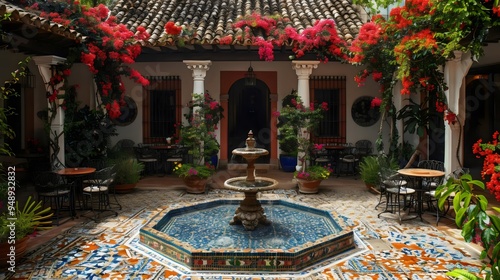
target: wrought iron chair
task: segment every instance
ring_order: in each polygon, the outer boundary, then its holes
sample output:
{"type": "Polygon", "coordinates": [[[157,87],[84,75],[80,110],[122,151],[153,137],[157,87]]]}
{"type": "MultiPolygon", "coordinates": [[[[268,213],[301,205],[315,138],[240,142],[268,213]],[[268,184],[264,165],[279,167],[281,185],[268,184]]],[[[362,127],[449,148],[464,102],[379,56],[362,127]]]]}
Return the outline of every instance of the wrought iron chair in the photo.
{"type": "Polygon", "coordinates": [[[339,170],[340,169],[338,174],[351,175],[355,175],[357,174],[359,159],[353,154],[347,154],[340,158],[339,170]]]}
{"type": "MultiPolygon", "coordinates": [[[[444,164],[444,162],[435,160],[423,160],[418,163],[417,167],[422,168],[434,170],[445,171],[444,164]]],[[[432,190],[437,188],[437,186],[441,185],[445,177],[441,176],[439,177],[435,177],[427,178],[423,179],[422,184],[422,188],[425,190],[432,190]]]]}
{"type": "Polygon", "coordinates": [[[415,217],[409,215],[409,211],[413,202],[413,197],[416,192],[415,189],[407,187],[407,180],[402,176],[396,172],[392,170],[388,169],[381,169],[381,175],[382,183],[385,189],[385,195],[386,201],[384,210],[378,214],[379,219],[383,213],[389,213],[396,214],[400,224],[401,224],[403,220],[407,220],[415,217]],[[408,210],[406,217],[401,214],[405,211],[408,210]]]}
{"type": "Polygon", "coordinates": [[[371,155],[373,151],[372,142],[369,140],[358,140],[355,144],[356,154],[358,159],[361,160],[363,157],[371,155]]]}
{"type": "MultiPolygon", "coordinates": [[[[436,213],[436,226],[439,224],[440,218],[445,217],[450,209],[454,198],[455,197],[455,193],[451,193],[447,200],[443,210],[440,210],[437,204],[436,191],[435,189],[428,191],[424,193],[428,198],[428,207],[431,209],[435,209],[436,213]]],[[[457,179],[458,181],[463,174],[467,174],[471,171],[467,168],[463,168],[461,167],[456,169],[446,177],[449,179],[450,178],[457,179]]]]}
{"type": "Polygon", "coordinates": [[[64,182],[58,174],[51,171],[44,171],[46,172],[41,172],[36,175],[34,180],[34,184],[38,199],[42,201],[43,204],[51,207],[54,212],[54,216],[55,224],[58,225],[60,224],[61,214],[61,210],[67,209],[71,211],[70,206],[71,185],[64,182]]]}
{"type": "Polygon", "coordinates": [[[144,173],[147,174],[156,173],[158,170],[158,168],[160,160],[160,156],[158,152],[151,148],[147,146],[140,145],[140,146],[134,148],[136,155],[137,160],[145,165],[144,173]]]}
{"type": "Polygon", "coordinates": [[[114,178],[113,166],[109,166],[99,170],[92,174],[88,180],[91,184],[83,188],[84,203],[84,207],[90,210],[95,213],[94,220],[97,220],[101,212],[109,211],[113,213],[117,216],[117,212],[111,208],[109,192],[110,188],[114,178]]]}
{"type": "Polygon", "coordinates": [[[166,162],[165,171],[167,174],[171,174],[178,163],[182,163],[184,157],[187,152],[185,148],[181,147],[178,147],[167,153],[166,158],[166,162]]]}

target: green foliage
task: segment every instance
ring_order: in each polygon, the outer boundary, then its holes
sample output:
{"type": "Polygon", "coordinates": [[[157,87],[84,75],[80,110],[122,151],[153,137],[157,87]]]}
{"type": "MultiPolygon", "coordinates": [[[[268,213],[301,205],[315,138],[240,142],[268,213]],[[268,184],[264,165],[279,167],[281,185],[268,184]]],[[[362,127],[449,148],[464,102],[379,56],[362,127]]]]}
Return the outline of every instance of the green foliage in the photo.
{"type": "Polygon", "coordinates": [[[208,158],[217,153],[220,148],[220,145],[216,138],[215,131],[218,127],[218,124],[223,117],[223,108],[207,93],[203,94],[193,94],[193,99],[189,104],[189,112],[184,115],[189,124],[187,125],[182,125],[180,131],[180,144],[184,146],[193,159],[193,164],[198,165],[202,165],[203,161],[208,158]]]}
{"type": "Polygon", "coordinates": [[[43,230],[51,228],[52,220],[50,219],[52,215],[50,206],[44,209],[41,201],[34,201],[30,195],[24,205],[20,206],[18,201],[15,202],[15,208],[14,212],[6,211],[0,217],[0,242],[6,242],[10,234],[10,228],[7,226],[13,221],[8,219],[14,217],[15,231],[15,239],[18,240],[32,233],[36,230],[43,230]]]}
{"type": "Polygon", "coordinates": [[[393,170],[397,170],[399,166],[395,160],[391,157],[388,157],[384,155],[378,156],[365,156],[359,164],[359,169],[361,180],[367,184],[375,186],[379,186],[381,182],[380,181],[380,170],[383,168],[393,170]]]}
{"type": "Polygon", "coordinates": [[[138,162],[136,158],[128,156],[129,155],[124,155],[124,156],[109,160],[109,165],[114,165],[114,169],[113,169],[116,174],[114,180],[114,184],[119,185],[128,184],[132,184],[136,183],[140,180],[141,176],[141,172],[145,169],[144,163],[138,162]]]}
{"type": "Polygon", "coordinates": [[[214,166],[208,164],[202,165],[190,164],[186,164],[178,163],[174,168],[174,173],[180,177],[183,178],[194,176],[204,179],[208,178],[214,174],[215,170],[214,166]]]}
{"type": "Polygon", "coordinates": [[[410,104],[405,105],[402,109],[397,112],[396,117],[399,120],[403,120],[404,127],[404,131],[412,134],[416,133],[419,137],[423,137],[425,133],[435,128],[435,120],[438,115],[435,111],[430,109],[428,101],[428,97],[425,101],[419,104],[414,101],[410,99],[410,104]]]}
{"type": "Polygon", "coordinates": [[[324,111],[328,109],[328,104],[324,103],[320,104],[316,104],[311,107],[305,107],[299,95],[298,96],[294,90],[288,98],[291,102],[281,109],[278,117],[281,117],[285,122],[284,126],[290,126],[288,128],[289,134],[284,138],[288,137],[292,148],[295,144],[294,139],[295,128],[298,133],[296,134],[297,140],[297,150],[300,154],[300,159],[303,167],[302,171],[306,171],[305,162],[311,158],[311,153],[314,152],[314,144],[311,140],[311,136],[315,134],[315,131],[324,115],[324,111]]]}
{"type": "Polygon", "coordinates": [[[108,0],[80,0],[81,4],[91,7],[95,7],[99,5],[100,4],[108,5],[108,3],[112,1],[108,0]]]}
{"type": "Polygon", "coordinates": [[[321,166],[319,165],[313,165],[308,167],[306,171],[295,171],[294,174],[294,178],[308,180],[322,180],[327,179],[330,175],[332,171],[330,168],[321,166]]]}
{"type": "MultiPolygon", "coordinates": [[[[462,229],[461,234],[466,242],[471,242],[476,243],[482,246],[481,259],[489,258],[489,265],[483,268],[482,272],[486,272],[486,279],[499,279],[500,257],[500,218],[498,217],[500,213],[500,208],[494,207],[488,208],[488,201],[485,196],[477,193],[477,188],[484,191],[485,187],[483,182],[472,178],[471,174],[464,174],[457,179],[452,177],[448,179],[446,183],[440,186],[436,190],[436,194],[439,209],[443,209],[448,200],[453,194],[453,207],[456,215],[455,222],[462,229]]],[[[484,279],[464,270],[454,270],[446,274],[460,279],[484,279]]]]}
{"type": "Polygon", "coordinates": [[[289,156],[297,156],[298,150],[298,127],[293,121],[292,115],[288,114],[288,110],[292,110],[293,106],[292,101],[297,98],[297,93],[294,89],[290,94],[284,97],[282,101],[282,112],[280,112],[280,116],[278,118],[278,122],[277,126],[278,130],[278,135],[279,147],[283,154],[289,156]]]}
{"type": "Polygon", "coordinates": [[[107,149],[111,136],[117,135],[116,130],[116,126],[111,122],[106,114],[100,109],[90,109],[89,106],[79,107],[76,101],[76,92],[70,89],[65,96],[65,104],[66,108],[65,115],[64,135],[65,139],[66,162],[73,165],[77,166],[83,161],[90,159],[104,159],[107,153],[107,149]]]}
{"type": "Polygon", "coordinates": [[[378,186],[380,183],[380,174],[379,176],[380,169],[378,163],[377,157],[375,156],[367,156],[363,158],[363,159],[359,164],[359,169],[361,180],[367,184],[378,186]]]}
{"type": "MultiPolygon", "coordinates": [[[[14,96],[16,92],[13,87],[15,84],[19,83],[20,79],[25,76],[28,68],[28,64],[32,57],[28,57],[18,63],[18,69],[12,72],[11,73],[11,80],[5,81],[4,85],[0,86],[0,102],[14,96]]],[[[11,108],[5,108],[4,106],[0,106],[0,155],[12,155],[9,147],[1,138],[8,138],[13,139],[15,135],[14,131],[10,127],[7,122],[7,118],[9,115],[14,113],[11,108]]],[[[3,164],[0,161],[0,170],[3,164]]]]}

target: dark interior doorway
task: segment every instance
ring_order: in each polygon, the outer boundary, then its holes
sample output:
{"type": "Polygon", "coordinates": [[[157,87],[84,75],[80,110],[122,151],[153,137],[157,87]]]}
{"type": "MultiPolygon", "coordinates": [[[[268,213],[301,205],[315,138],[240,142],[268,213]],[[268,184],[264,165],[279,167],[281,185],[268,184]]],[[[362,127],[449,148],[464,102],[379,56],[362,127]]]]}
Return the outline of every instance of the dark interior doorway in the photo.
{"type": "Polygon", "coordinates": [[[494,74],[484,74],[484,78],[475,80],[469,83],[466,88],[466,119],[464,127],[464,167],[468,167],[475,178],[480,178],[480,173],[484,158],[476,158],[472,151],[472,145],[482,138],[485,143],[491,141],[493,132],[500,130],[500,99],[499,90],[494,81],[494,74]]]}
{"type": "MultiPolygon", "coordinates": [[[[245,79],[240,79],[233,84],[229,90],[228,113],[228,157],[230,163],[244,163],[243,159],[237,157],[233,157],[232,152],[235,148],[245,147],[245,141],[250,130],[253,132],[257,147],[266,149],[270,152],[270,107],[269,88],[263,81],[257,80],[256,84],[252,86],[245,85],[245,79]]],[[[268,155],[258,158],[257,163],[269,163],[270,156],[268,155]]]]}

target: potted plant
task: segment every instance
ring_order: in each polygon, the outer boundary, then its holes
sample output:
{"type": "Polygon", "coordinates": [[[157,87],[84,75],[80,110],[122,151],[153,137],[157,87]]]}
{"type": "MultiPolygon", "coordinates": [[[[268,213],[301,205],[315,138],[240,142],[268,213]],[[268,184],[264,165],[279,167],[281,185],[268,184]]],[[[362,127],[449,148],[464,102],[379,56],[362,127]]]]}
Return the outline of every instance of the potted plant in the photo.
{"type": "MultiPolygon", "coordinates": [[[[44,208],[41,201],[35,201],[30,196],[24,204],[20,205],[19,201],[12,202],[9,201],[4,208],[6,208],[4,212],[0,215],[0,266],[12,265],[10,255],[14,255],[15,263],[25,252],[30,233],[31,234],[38,230],[43,230],[51,228],[52,220],[50,219],[53,215],[50,207],[44,208]]],[[[7,194],[7,182],[2,183],[2,195],[7,194]]]]}
{"type": "Polygon", "coordinates": [[[219,144],[216,138],[215,133],[218,123],[223,116],[222,114],[223,110],[219,103],[214,100],[208,93],[203,94],[193,94],[193,99],[188,105],[189,109],[188,113],[184,115],[189,124],[181,126],[180,133],[180,143],[188,152],[190,162],[182,164],[178,164],[174,169],[174,173],[181,177],[187,186],[187,192],[192,193],[205,193],[205,185],[208,180],[215,172],[215,167],[213,157],[219,151],[219,144]]]}
{"type": "Polygon", "coordinates": [[[293,177],[298,180],[299,191],[303,193],[316,193],[321,180],[326,178],[330,175],[331,171],[330,167],[316,166],[311,166],[312,170],[308,170],[307,166],[311,158],[312,153],[323,148],[323,144],[314,144],[311,139],[311,135],[313,135],[323,116],[323,112],[328,110],[328,106],[325,102],[318,106],[305,107],[299,95],[293,95],[290,102],[292,106],[288,106],[282,109],[279,115],[284,117],[297,128],[298,132],[297,137],[298,149],[297,147],[299,161],[293,177]],[[304,185],[309,181],[315,181],[316,185],[313,189],[303,189],[304,185]],[[318,180],[314,176],[309,176],[306,174],[315,174],[313,173],[328,174],[326,177],[319,175],[323,179],[318,180]]]}
{"type": "Polygon", "coordinates": [[[374,192],[378,192],[378,187],[380,184],[380,168],[378,164],[377,156],[365,156],[359,164],[359,171],[361,179],[365,184],[370,191],[374,192]]]}
{"type": "Polygon", "coordinates": [[[332,169],[328,167],[324,167],[319,165],[312,165],[307,168],[307,171],[294,171],[294,178],[297,179],[299,187],[299,192],[304,193],[318,193],[318,188],[322,180],[328,179],[332,171],[332,169]]]}
{"type": "Polygon", "coordinates": [[[281,167],[283,171],[288,172],[294,172],[297,165],[298,143],[298,127],[294,124],[292,116],[292,112],[288,112],[291,110],[296,110],[291,101],[297,99],[297,94],[294,89],[290,94],[284,97],[282,101],[282,111],[278,113],[278,122],[277,126],[278,130],[278,137],[279,147],[282,152],[279,157],[281,167]]]}
{"type": "Polygon", "coordinates": [[[123,156],[110,160],[109,164],[114,166],[115,177],[113,182],[116,193],[127,193],[133,191],[141,177],[141,174],[145,167],[143,163],[137,161],[134,157],[128,156],[123,156]]]}
{"type": "Polygon", "coordinates": [[[365,184],[369,191],[380,195],[380,186],[381,182],[380,175],[380,171],[381,167],[387,168],[393,170],[397,170],[399,164],[394,160],[384,155],[377,156],[367,156],[362,159],[359,165],[359,171],[361,179],[365,184]]]}
{"type": "Polygon", "coordinates": [[[209,135],[209,137],[204,137],[204,150],[203,152],[205,156],[205,162],[209,163],[211,165],[216,169],[218,164],[218,151],[220,150],[220,146],[218,141],[217,140],[214,135],[209,135]]]}

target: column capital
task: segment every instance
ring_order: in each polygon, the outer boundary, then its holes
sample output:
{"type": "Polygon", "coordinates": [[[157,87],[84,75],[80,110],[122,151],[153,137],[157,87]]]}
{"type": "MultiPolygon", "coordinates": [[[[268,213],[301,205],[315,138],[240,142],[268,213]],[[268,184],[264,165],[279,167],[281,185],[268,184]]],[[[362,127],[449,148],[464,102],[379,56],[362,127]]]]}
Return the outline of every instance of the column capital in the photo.
{"type": "Polygon", "coordinates": [[[294,69],[299,79],[304,79],[305,77],[307,80],[312,73],[312,70],[317,68],[320,62],[318,61],[298,61],[294,60],[293,62],[292,60],[292,69],[294,69]]]}
{"type": "Polygon", "coordinates": [[[184,63],[189,67],[187,68],[191,70],[196,69],[203,69],[208,70],[212,62],[209,60],[183,60],[183,64],[184,63]]]}
{"type": "Polygon", "coordinates": [[[193,71],[192,75],[194,79],[203,79],[206,75],[206,71],[208,71],[211,65],[211,61],[209,60],[184,60],[183,63],[187,64],[187,68],[193,71]]]}
{"type": "Polygon", "coordinates": [[[62,57],[49,55],[47,56],[37,56],[33,57],[33,60],[37,66],[49,66],[56,65],[65,61],[67,59],[62,57]]]}

